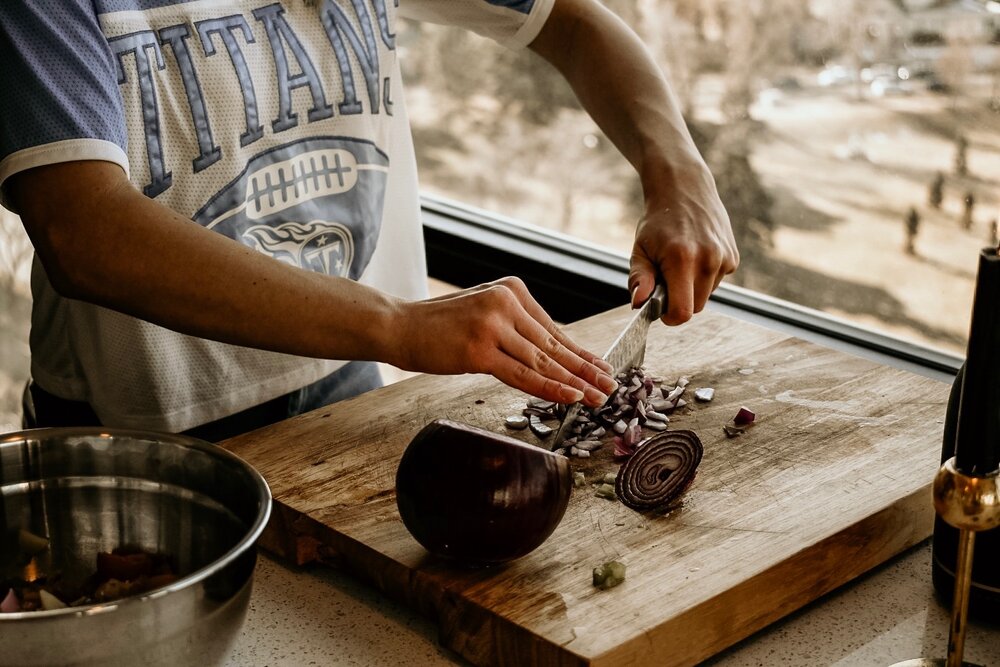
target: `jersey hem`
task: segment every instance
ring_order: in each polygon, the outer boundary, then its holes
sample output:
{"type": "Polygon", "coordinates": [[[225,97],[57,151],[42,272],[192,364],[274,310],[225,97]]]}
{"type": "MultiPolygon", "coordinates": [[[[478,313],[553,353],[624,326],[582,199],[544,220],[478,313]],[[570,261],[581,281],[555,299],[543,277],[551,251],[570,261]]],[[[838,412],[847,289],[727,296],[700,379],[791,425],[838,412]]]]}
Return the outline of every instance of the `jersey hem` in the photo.
{"type": "MultiPolygon", "coordinates": [[[[118,414],[98,406],[91,405],[101,422],[110,427],[160,431],[178,433],[237,413],[311,384],[334,372],[347,363],[347,361],[307,360],[311,362],[275,377],[268,377],[237,392],[231,392],[212,401],[182,407],[168,413],[132,414],[118,414]]],[[[46,391],[63,399],[90,402],[89,397],[78,394],[82,386],[74,380],[62,379],[33,367],[33,379],[46,391]]]]}

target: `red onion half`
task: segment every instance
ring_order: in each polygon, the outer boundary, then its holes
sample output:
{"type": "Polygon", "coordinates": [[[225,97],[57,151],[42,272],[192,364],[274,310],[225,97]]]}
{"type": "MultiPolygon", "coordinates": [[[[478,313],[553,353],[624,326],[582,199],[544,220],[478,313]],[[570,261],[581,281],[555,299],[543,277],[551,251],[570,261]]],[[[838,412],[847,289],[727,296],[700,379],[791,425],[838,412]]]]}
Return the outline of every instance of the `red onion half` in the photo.
{"type": "Polygon", "coordinates": [[[469,567],[502,563],[528,554],[548,539],[563,518],[571,495],[573,481],[568,459],[519,440],[470,425],[437,418],[414,436],[400,459],[396,474],[396,499],[401,521],[414,538],[430,552],[469,567]]]}
{"type": "Polygon", "coordinates": [[[666,506],[682,494],[692,482],[703,454],[702,443],[694,432],[687,430],[671,430],[655,434],[639,445],[634,453],[620,469],[617,475],[615,487],[616,495],[623,504],[635,510],[644,511],[666,506]]]}

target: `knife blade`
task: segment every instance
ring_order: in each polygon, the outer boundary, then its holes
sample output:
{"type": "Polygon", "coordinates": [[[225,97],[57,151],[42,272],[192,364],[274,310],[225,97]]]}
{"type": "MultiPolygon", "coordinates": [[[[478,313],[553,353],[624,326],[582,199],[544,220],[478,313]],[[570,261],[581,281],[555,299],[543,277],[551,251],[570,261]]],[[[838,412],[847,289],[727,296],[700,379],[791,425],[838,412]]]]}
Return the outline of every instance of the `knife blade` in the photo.
{"type": "MultiPolygon", "coordinates": [[[[665,285],[659,283],[642,307],[638,309],[624,329],[619,334],[602,358],[613,367],[612,377],[616,377],[632,367],[640,366],[644,360],[648,331],[651,323],[661,317],[666,306],[667,294],[665,285]]],[[[579,402],[568,406],[562,421],[549,448],[554,451],[568,438],[573,425],[583,406],[579,402]]]]}

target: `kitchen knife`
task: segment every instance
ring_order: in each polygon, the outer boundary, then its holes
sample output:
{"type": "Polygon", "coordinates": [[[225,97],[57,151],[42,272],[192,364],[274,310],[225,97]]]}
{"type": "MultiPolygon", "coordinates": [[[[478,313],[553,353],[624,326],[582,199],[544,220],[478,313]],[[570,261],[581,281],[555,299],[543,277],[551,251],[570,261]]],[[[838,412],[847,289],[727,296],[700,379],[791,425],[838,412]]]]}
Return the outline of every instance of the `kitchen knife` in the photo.
{"type": "MultiPolygon", "coordinates": [[[[613,367],[612,377],[616,378],[630,368],[639,366],[643,363],[646,347],[647,336],[650,324],[660,318],[666,307],[667,295],[665,284],[657,284],[651,296],[635,314],[602,358],[613,367]]],[[[581,402],[569,405],[554,439],[550,444],[550,450],[556,450],[569,437],[573,425],[582,407],[581,402]]]]}

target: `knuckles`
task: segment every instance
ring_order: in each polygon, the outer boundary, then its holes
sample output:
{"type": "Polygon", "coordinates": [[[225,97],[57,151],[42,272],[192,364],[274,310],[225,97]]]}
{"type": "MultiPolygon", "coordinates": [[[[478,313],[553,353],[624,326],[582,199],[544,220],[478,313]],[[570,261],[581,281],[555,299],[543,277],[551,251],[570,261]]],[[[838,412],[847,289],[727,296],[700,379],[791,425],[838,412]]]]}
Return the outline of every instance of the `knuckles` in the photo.
{"type": "Polygon", "coordinates": [[[694,313],[691,307],[683,306],[685,307],[671,307],[670,309],[661,319],[665,324],[673,326],[679,325],[688,322],[692,317],[694,313]]]}
{"type": "Polygon", "coordinates": [[[505,276],[491,283],[495,286],[506,289],[519,301],[524,296],[528,293],[527,287],[523,280],[515,276],[505,276]]]}
{"type": "Polygon", "coordinates": [[[516,292],[517,285],[507,284],[507,279],[501,279],[477,295],[486,302],[482,306],[489,311],[498,311],[509,315],[513,310],[519,306],[520,302],[516,292]]]}
{"type": "Polygon", "coordinates": [[[532,358],[530,366],[535,370],[543,373],[549,369],[552,366],[553,362],[550,356],[542,348],[535,348],[531,354],[532,358]]]}

